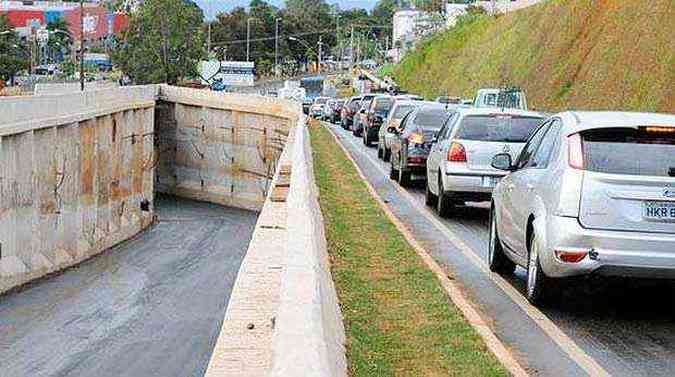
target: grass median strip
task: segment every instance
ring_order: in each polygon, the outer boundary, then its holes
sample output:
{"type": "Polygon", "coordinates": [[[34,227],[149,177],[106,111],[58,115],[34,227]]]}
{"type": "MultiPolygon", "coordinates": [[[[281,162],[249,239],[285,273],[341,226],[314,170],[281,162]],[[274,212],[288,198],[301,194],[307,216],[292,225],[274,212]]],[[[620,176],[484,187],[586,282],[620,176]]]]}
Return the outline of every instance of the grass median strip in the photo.
{"type": "Polygon", "coordinates": [[[500,376],[508,374],[487,348],[479,336],[450,301],[437,279],[391,222],[373,198],[351,162],[336,143],[328,130],[315,123],[310,128],[315,173],[320,192],[320,203],[325,222],[332,271],[339,297],[345,324],[350,376],[500,376]]]}

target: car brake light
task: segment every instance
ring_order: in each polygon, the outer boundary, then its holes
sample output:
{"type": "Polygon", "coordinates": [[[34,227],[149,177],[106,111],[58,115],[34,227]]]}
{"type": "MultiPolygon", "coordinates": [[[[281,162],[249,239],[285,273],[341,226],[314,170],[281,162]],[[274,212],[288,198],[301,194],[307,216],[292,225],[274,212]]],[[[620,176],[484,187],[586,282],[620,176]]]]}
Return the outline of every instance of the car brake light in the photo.
{"type": "Polygon", "coordinates": [[[578,263],[582,261],[590,252],[587,250],[571,251],[573,250],[555,250],[556,257],[561,261],[567,263],[578,263]]]}
{"type": "Polygon", "coordinates": [[[447,161],[452,162],[467,162],[467,158],[465,148],[460,143],[453,142],[450,146],[447,157],[447,161]]]}
{"type": "Polygon", "coordinates": [[[412,133],[409,137],[408,139],[409,143],[414,144],[423,144],[424,142],[424,135],[417,133],[412,133]]]}
{"type": "Polygon", "coordinates": [[[568,138],[568,160],[569,166],[575,169],[584,170],[584,161],[582,143],[580,134],[576,134],[572,135],[568,138]]]}

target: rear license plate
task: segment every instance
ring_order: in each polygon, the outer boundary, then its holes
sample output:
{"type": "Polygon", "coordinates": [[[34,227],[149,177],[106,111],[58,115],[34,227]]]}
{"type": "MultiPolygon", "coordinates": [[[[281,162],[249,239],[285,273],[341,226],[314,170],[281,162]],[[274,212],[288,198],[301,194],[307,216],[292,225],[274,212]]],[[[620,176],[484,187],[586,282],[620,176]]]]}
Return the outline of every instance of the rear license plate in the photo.
{"type": "Polygon", "coordinates": [[[652,221],[658,221],[675,222],[675,203],[671,202],[644,202],[643,207],[643,218],[652,221]]]}
{"type": "Polygon", "coordinates": [[[499,181],[499,178],[495,177],[488,176],[484,176],[483,178],[482,176],[482,187],[490,188],[494,188],[499,181]]]}

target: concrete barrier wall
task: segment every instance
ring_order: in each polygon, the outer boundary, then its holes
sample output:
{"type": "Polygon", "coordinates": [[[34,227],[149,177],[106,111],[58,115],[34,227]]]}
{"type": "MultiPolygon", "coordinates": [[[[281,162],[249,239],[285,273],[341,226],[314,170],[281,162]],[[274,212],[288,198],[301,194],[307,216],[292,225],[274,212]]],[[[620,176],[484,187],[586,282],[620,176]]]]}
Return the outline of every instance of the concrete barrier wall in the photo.
{"type": "Polygon", "coordinates": [[[37,96],[0,99],[0,292],[80,262],[132,236],[150,224],[152,220],[154,157],[153,136],[155,87],[132,88],[54,96],[37,96]],[[142,208],[141,202],[148,200],[150,206],[142,208]]]}
{"type": "Polygon", "coordinates": [[[280,302],[276,317],[277,326],[273,339],[273,354],[271,376],[275,377],[302,376],[319,376],[334,377],[345,376],[347,372],[344,329],[335,289],[331,275],[323,219],[318,201],[318,189],[315,184],[310,141],[307,128],[303,126],[296,131],[295,146],[293,150],[291,188],[288,195],[287,240],[287,254],[284,271],[281,277],[280,302]]]}
{"type": "Polygon", "coordinates": [[[272,183],[272,188],[265,203],[233,289],[222,328],[206,373],[206,377],[261,376],[289,377],[302,376],[345,376],[347,372],[344,342],[345,338],[341,315],[330,272],[323,221],[317,199],[318,193],[314,180],[308,132],[303,119],[299,117],[280,158],[279,166],[272,183]]]}
{"type": "Polygon", "coordinates": [[[232,95],[194,89],[160,86],[157,109],[156,126],[158,147],[160,154],[156,187],[158,191],[245,209],[261,210],[282,151],[286,143],[293,119],[297,119],[297,106],[287,101],[257,96],[232,95]]]}

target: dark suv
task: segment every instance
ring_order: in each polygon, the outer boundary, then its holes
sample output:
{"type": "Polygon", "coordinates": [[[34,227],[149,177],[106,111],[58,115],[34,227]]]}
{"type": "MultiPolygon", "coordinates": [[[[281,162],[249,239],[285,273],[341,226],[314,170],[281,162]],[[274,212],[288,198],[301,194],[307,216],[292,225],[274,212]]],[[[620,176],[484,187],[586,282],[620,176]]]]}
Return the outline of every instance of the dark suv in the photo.
{"type": "Polygon", "coordinates": [[[356,112],[360,109],[360,105],[362,97],[360,96],[356,96],[350,98],[344,105],[341,110],[341,125],[344,130],[349,130],[353,123],[356,112]]]}
{"type": "Polygon", "coordinates": [[[397,181],[403,186],[407,186],[412,179],[426,179],[426,165],[431,146],[438,132],[447,120],[455,111],[447,109],[445,105],[433,102],[423,102],[417,108],[404,117],[398,130],[393,127],[388,131],[396,135],[391,142],[390,178],[397,181]]]}
{"type": "Polygon", "coordinates": [[[378,96],[380,97],[375,97],[366,113],[366,120],[363,125],[363,134],[362,132],[363,142],[366,146],[370,146],[372,142],[378,140],[378,136],[379,130],[392,107],[394,102],[394,98],[390,96],[378,96]]]}

